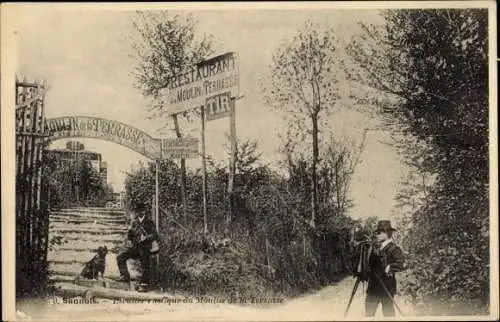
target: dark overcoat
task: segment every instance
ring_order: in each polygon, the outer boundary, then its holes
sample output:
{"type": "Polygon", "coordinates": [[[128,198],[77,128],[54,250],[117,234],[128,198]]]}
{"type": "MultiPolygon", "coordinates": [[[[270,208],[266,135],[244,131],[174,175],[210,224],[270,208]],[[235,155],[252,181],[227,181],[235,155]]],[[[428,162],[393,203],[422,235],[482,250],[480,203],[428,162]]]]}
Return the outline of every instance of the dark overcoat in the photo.
{"type": "Polygon", "coordinates": [[[128,233],[128,239],[132,241],[134,247],[144,249],[149,249],[153,240],[158,238],[154,222],[148,218],[144,218],[141,223],[137,217],[133,222],[131,227],[128,233]],[[151,235],[152,233],[152,237],[147,239],[142,242],[140,240],[141,235],[151,235]]]}
{"type": "Polygon", "coordinates": [[[370,256],[369,263],[370,269],[367,292],[368,294],[379,295],[386,295],[386,294],[381,282],[385,285],[388,291],[394,296],[396,292],[396,280],[395,273],[406,269],[405,260],[405,256],[401,248],[391,241],[390,243],[386,245],[383,249],[374,251],[370,256]],[[389,274],[386,274],[386,269],[389,264],[389,274]]]}

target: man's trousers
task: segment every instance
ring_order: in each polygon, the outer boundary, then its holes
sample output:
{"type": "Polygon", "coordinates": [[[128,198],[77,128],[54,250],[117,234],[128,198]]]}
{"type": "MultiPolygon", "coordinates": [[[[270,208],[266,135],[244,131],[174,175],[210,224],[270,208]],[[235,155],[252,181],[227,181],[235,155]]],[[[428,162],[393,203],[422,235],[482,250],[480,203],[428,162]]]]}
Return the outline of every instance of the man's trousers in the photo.
{"type": "Polygon", "coordinates": [[[117,264],[121,275],[126,281],[130,281],[130,276],[127,265],[127,259],[139,259],[143,273],[140,282],[142,283],[149,284],[150,280],[150,257],[149,250],[144,248],[128,248],[120,253],[117,257],[117,264]]]}

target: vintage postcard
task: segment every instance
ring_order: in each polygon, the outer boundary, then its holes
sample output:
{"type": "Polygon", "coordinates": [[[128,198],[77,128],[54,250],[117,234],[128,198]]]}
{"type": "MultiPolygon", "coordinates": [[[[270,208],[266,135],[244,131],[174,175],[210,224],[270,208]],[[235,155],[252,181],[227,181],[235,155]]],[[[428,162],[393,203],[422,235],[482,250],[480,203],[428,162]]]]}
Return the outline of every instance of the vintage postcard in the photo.
{"type": "Polygon", "coordinates": [[[251,2],[71,4],[67,3],[3,3],[1,7],[2,257],[4,321],[212,321],[464,320],[499,320],[498,256],[497,79],[496,5],[495,1],[373,2],[251,2]]]}

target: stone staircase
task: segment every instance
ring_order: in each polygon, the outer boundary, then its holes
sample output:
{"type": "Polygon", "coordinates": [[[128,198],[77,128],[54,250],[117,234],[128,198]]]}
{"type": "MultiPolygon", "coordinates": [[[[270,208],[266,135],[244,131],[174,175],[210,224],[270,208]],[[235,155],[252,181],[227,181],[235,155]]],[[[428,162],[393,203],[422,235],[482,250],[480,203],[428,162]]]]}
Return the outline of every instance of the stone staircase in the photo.
{"type": "MultiPolygon", "coordinates": [[[[109,249],[106,259],[106,265],[105,278],[119,278],[119,272],[116,261],[117,253],[124,244],[129,223],[131,218],[122,210],[115,210],[103,208],[76,208],[72,209],[61,209],[50,213],[49,240],[60,239],[60,243],[52,245],[49,249],[48,256],[50,280],[57,282],[72,282],[79,274],[83,268],[83,264],[95,256],[98,246],[105,246],[109,249]]],[[[137,277],[138,273],[132,260],[128,264],[132,279],[137,277]]]]}

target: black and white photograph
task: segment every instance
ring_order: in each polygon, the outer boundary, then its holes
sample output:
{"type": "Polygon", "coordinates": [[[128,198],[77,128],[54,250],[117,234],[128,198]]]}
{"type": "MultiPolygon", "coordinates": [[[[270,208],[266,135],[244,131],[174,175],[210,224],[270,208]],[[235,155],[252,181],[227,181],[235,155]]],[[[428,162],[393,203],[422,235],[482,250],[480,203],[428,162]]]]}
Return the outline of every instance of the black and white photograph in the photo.
{"type": "Polygon", "coordinates": [[[498,255],[497,50],[495,1],[374,2],[281,2],[75,3],[2,3],[1,10],[2,263],[3,321],[274,321],[405,320],[499,320],[498,255]]]}

